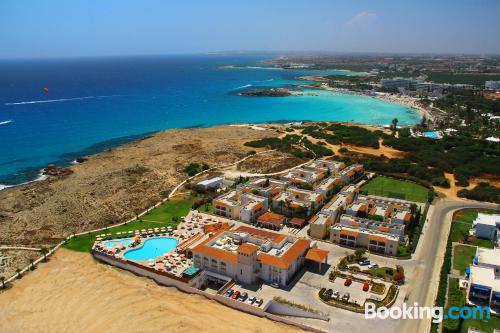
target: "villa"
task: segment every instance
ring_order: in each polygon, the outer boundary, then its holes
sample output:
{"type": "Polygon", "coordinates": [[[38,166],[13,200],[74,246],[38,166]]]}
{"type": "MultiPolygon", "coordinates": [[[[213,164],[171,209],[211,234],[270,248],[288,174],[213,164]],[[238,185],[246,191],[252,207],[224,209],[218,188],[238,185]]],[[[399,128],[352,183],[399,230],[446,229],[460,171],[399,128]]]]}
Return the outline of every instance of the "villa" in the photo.
{"type": "Polygon", "coordinates": [[[379,231],[375,231],[365,228],[353,227],[341,225],[334,225],[330,230],[330,240],[334,243],[351,247],[361,247],[369,249],[371,251],[391,255],[396,255],[399,242],[399,237],[395,235],[379,231]]]}
{"type": "Polygon", "coordinates": [[[251,193],[240,193],[234,190],[233,190],[213,200],[214,214],[233,219],[238,219],[247,223],[254,223],[257,219],[257,218],[268,210],[268,199],[251,193]]]}
{"type": "Polygon", "coordinates": [[[490,306],[491,310],[497,313],[500,313],[500,248],[492,249],[478,248],[473,263],[469,269],[469,281],[467,293],[467,299],[469,304],[476,305],[490,306]]]}
{"type": "Polygon", "coordinates": [[[499,233],[498,231],[500,228],[500,215],[496,214],[490,214],[478,213],[477,218],[473,222],[473,228],[476,237],[496,241],[499,233]]]}
{"type": "Polygon", "coordinates": [[[395,224],[388,222],[378,221],[362,218],[352,216],[344,214],[340,216],[339,225],[354,228],[367,229],[375,233],[379,232],[391,234],[397,237],[400,243],[404,241],[404,237],[405,225],[395,224]]]}
{"type": "Polygon", "coordinates": [[[276,283],[282,286],[287,286],[296,272],[303,266],[306,254],[311,245],[311,241],[304,239],[299,239],[289,236],[245,226],[241,226],[235,230],[225,230],[217,233],[192,249],[195,267],[217,273],[231,278],[242,283],[253,284],[260,280],[269,283],[276,283]]]}
{"type": "Polygon", "coordinates": [[[340,175],[342,182],[347,184],[352,182],[360,177],[364,174],[364,169],[363,165],[359,164],[355,164],[343,169],[340,173],[340,175]]]}
{"type": "Polygon", "coordinates": [[[266,198],[271,198],[276,195],[283,191],[283,189],[289,184],[285,181],[271,178],[256,178],[258,179],[252,180],[245,184],[238,187],[238,190],[246,193],[251,192],[266,198]]]}
{"type": "Polygon", "coordinates": [[[308,165],[309,168],[316,169],[320,168],[324,170],[329,170],[332,174],[336,175],[347,166],[343,162],[320,159],[317,159],[312,162],[308,165]]]}
{"type": "Polygon", "coordinates": [[[326,172],[329,170],[321,168],[314,169],[307,167],[303,167],[291,170],[285,175],[282,178],[292,184],[298,184],[296,185],[305,184],[312,186],[317,182],[318,182],[325,178],[326,172]]]}
{"type": "Polygon", "coordinates": [[[325,179],[321,181],[318,185],[314,187],[316,191],[317,192],[321,193],[324,197],[329,197],[335,192],[336,188],[340,187],[341,185],[341,181],[340,177],[333,176],[325,179]]]}
{"type": "Polygon", "coordinates": [[[317,214],[310,220],[309,233],[312,238],[323,239],[328,235],[328,230],[335,222],[340,215],[352,201],[358,189],[355,185],[349,185],[344,188],[322,207],[320,213],[317,214]]]}
{"type": "Polygon", "coordinates": [[[289,188],[272,198],[272,207],[276,210],[287,216],[304,215],[304,217],[310,214],[324,203],[324,197],[322,194],[313,191],[295,188],[289,188]]]}

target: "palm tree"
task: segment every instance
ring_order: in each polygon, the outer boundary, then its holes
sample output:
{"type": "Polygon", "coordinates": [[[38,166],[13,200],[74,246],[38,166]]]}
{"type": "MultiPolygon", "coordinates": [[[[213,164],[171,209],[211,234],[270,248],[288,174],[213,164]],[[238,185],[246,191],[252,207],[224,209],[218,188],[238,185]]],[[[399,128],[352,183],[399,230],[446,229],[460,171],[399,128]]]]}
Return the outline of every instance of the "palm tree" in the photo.
{"type": "Polygon", "coordinates": [[[43,262],[47,262],[47,258],[46,256],[48,252],[48,249],[46,247],[42,247],[40,251],[43,254],[44,258],[43,257],[43,262]]]}
{"type": "Polygon", "coordinates": [[[398,122],[398,119],[397,118],[393,118],[392,121],[392,126],[391,126],[393,131],[396,131],[398,122]]]}

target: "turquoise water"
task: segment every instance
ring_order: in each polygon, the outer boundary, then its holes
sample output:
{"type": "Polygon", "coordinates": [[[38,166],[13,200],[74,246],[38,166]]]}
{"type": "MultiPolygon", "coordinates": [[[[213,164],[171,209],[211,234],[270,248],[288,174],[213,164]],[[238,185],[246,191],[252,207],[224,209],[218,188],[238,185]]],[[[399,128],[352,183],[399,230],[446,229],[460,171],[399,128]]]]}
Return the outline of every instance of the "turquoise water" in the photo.
{"type": "Polygon", "coordinates": [[[147,260],[156,258],[167,253],[176,248],[178,241],[172,238],[165,238],[157,238],[147,239],[141,247],[135,249],[129,250],[123,254],[125,258],[131,260],[147,260]]]}
{"type": "Polygon", "coordinates": [[[439,139],[440,137],[439,133],[435,131],[430,131],[428,132],[423,132],[422,134],[423,136],[428,138],[439,139]]]}
{"type": "Polygon", "coordinates": [[[107,241],[103,244],[108,247],[114,247],[114,246],[123,244],[123,245],[127,246],[133,243],[133,240],[131,239],[119,239],[117,240],[113,240],[107,241]]]}
{"type": "Polygon", "coordinates": [[[315,120],[350,121],[369,124],[389,124],[395,116],[399,125],[417,124],[421,118],[415,111],[403,106],[364,96],[341,95],[323,91],[313,90],[320,96],[258,97],[238,96],[239,90],[251,87],[279,87],[297,84],[312,84],[297,78],[304,75],[324,74],[353,75],[358,73],[333,71],[220,68],[227,65],[255,65],[265,58],[256,56],[213,56],[202,55],[134,58],[108,58],[0,61],[0,162],[0,184],[11,185],[35,179],[40,169],[51,163],[67,165],[77,158],[105,150],[141,137],[155,131],[172,128],[200,127],[235,123],[315,120]],[[49,87],[48,93],[43,92],[43,87],[49,87]]]}

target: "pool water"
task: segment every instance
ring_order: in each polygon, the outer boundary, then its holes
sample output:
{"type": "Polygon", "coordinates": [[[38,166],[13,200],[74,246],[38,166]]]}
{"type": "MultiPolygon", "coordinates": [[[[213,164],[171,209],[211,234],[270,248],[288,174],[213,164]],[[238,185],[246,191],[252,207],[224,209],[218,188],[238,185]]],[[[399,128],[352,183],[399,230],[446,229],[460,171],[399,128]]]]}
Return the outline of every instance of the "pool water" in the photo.
{"type": "Polygon", "coordinates": [[[146,260],[153,259],[157,257],[165,254],[176,248],[178,244],[177,240],[173,238],[167,238],[163,237],[161,238],[157,238],[147,239],[141,247],[134,249],[128,251],[124,253],[124,258],[131,260],[146,260]]]}
{"type": "Polygon", "coordinates": [[[123,245],[127,246],[133,243],[133,240],[131,239],[116,239],[118,240],[113,240],[107,241],[103,244],[108,247],[115,247],[115,246],[123,244],[123,245]]]}
{"type": "Polygon", "coordinates": [[[435,131],[428,131],[430,132],[425,132],[424,131],[423,136],[428,138],[439,139],[440,137],[439,133],[435,131]]]}

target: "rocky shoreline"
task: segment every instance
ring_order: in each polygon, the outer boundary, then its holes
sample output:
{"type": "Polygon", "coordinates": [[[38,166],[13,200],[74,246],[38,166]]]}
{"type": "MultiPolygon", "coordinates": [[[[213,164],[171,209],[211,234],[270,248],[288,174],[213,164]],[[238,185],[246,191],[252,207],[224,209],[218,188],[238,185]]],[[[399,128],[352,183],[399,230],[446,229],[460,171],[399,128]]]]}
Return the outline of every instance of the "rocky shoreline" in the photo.
{"type": "Polygon", "coordinates": [[[247,89],[238,93],[239,96],[243,96],[266,97],[282,97],[302,95],[302,91],[294,90],[286,88],[277,88],[261,89],[253,88],[251,89],[247,89]]]}

